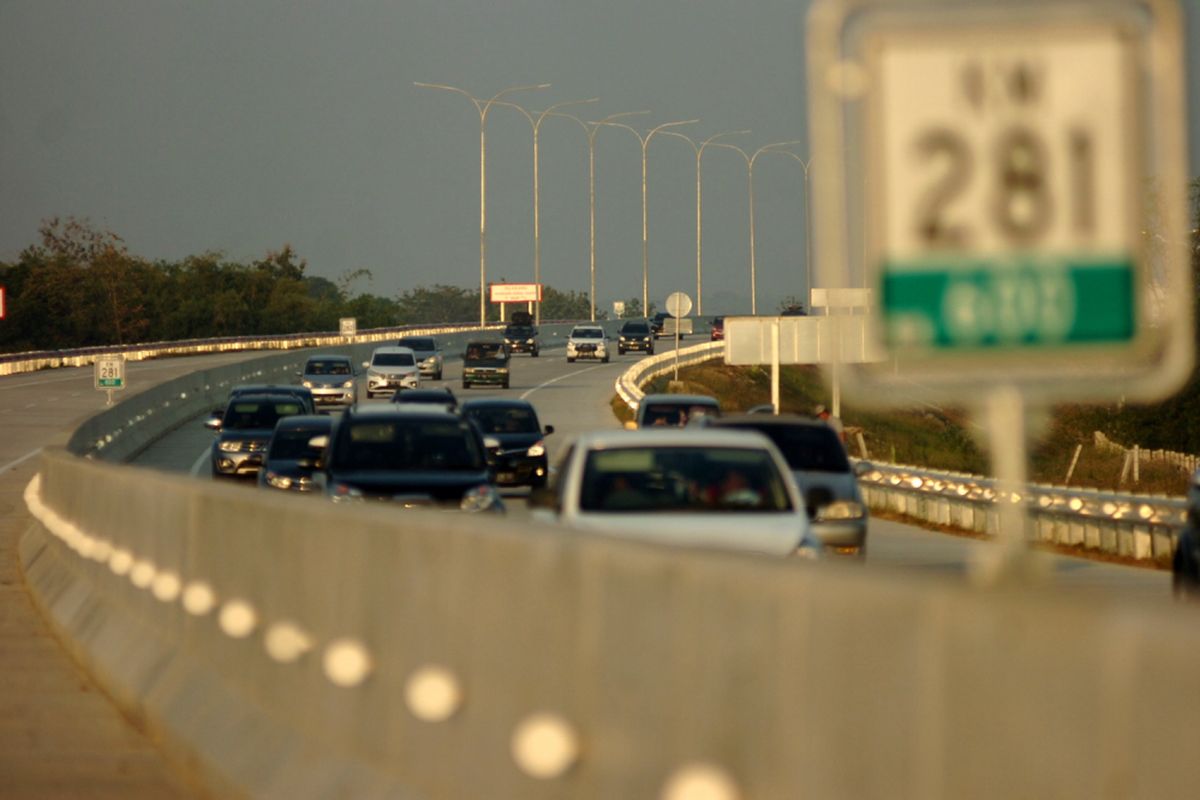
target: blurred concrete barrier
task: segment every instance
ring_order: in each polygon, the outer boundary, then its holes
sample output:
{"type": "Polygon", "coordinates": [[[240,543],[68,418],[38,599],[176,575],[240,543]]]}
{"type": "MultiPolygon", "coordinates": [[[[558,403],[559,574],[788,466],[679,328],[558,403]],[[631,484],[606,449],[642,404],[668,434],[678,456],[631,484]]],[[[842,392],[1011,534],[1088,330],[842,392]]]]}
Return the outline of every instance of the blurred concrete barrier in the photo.
{"type": "Polygon", "coordinates": [[[76,654],[127,710],[208,775],[217,794],[263,797],[537,798],[828,798],[1193,797],[1190,765],[1200,728],[1195,677],[1200,666],[1200,627],[1193,607],[1123,605],[1064,596],[1049,588],[988,592],[955,582],[836,563],[789,563],[568,534],[532,523],[397,509],[381,505],[343,506],[104,463],[141,434],[124,433],[94,448],[143,398],[146,430],[176,423],[193,409],[167,384],[162,395],[138,394],[90,423],[71,448],[48,449],[25,498],[37,523],[22,540],[22,560],[33,595],[76,654]]]}

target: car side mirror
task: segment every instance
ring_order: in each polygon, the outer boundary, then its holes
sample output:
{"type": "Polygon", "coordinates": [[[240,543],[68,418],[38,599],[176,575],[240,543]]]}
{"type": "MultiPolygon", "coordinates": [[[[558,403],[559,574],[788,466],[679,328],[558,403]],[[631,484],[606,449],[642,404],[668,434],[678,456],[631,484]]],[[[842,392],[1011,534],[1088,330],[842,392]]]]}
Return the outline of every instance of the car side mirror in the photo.
{"type": "Polygon", "coordinates": [[[547,435],[553,434],[555,430],[554,426],[547,424],[544,428],[544,433],[547,435]]]}

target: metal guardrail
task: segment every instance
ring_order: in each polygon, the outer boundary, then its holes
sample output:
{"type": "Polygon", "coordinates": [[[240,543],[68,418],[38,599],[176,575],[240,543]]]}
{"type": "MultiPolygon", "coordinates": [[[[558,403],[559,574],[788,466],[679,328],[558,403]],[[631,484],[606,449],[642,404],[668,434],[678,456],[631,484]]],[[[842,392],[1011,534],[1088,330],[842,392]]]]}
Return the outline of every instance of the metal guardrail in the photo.
{"type": "MultiPolygon", "coordinates": [[[[676,351],[672,349],[656,355],[643,358],[619,376],[615,383],[615,390],[618,396],[635,412],[644,393],[640,387],[653,378],[673,370],[676,363],[676,351]]],[[[724,343],[717,341],[688,346],[679,349],[679,366],[688,366],[719,358],[724,351],[724,343]]]]}

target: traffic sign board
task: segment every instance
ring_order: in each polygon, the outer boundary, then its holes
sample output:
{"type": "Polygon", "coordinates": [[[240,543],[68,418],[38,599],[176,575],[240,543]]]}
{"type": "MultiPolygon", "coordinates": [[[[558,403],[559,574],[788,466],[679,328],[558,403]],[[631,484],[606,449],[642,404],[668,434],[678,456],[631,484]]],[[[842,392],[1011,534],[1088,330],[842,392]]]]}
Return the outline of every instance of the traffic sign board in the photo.
{"type": "Polygon", "coordinates": [[[357,322],[356,318],[339,318],[339,333],[341,336],[350,337],[355,336],[357,332],[357,322]]]}
{"type": "Polygon", "coordinates": [[[1169,244],[1152,252],[1146,241],[1184,242],[1180,18],[1175,0],[1115,0],[1101,4],[1079,0],[824,0],[813,14],[813,59],[816,132],[818,263],[839,265],[845,274],[819,276],[827,285],[866,285],[875,300],[871,335],[891,356],[888,368],[865,366],[862,373],[877,384],[916,378],[943,396],[975,395],[982,380],[1011,384],[1048,400],[1130,393],[1146,397],[1171,391],[1191,370],[1191,322],[1183,248],[1169,244]],[[1155,214],[1146,199],[1149,186],[1156,188],[1155,214]],[[852,262],[862,263],[866,275],[850,275],[852,262]],[[844,210],[866,209],[860,219],[844,210]]]}
{"type": "Polygon", "coordinates": [[[94,385],[97,390],[121,390],[125,388],[125,359],[118,355],[105,355],[97,357],[94,363],[94,385]]]}
{"type": "Polygon", "coordinates": [[[667,297],[665,305],[667,310],[672,316],[677,318],[686,316],[692,308],[692,301],[686,293],[682,292],[674,292],[667,297]]]}

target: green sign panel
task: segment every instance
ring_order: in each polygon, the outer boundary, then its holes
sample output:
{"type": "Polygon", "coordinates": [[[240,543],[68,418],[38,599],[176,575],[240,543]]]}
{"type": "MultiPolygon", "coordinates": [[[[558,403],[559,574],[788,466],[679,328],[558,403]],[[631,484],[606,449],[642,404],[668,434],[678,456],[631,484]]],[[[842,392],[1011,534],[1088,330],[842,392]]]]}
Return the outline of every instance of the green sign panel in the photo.
{"type": "Polygon", "coordinates": [[[930,261],[886,264],[881,273],[881,309],[884,319],[884,334],[889,346],[954,350],[1055,347],[1072,344],[1120,344],[1132,341],[1136,332],[1136,274],[1132,260],[1091,261],[1066,259],[1057,262],[1035,257],[1026,259],[930,261]]]}

